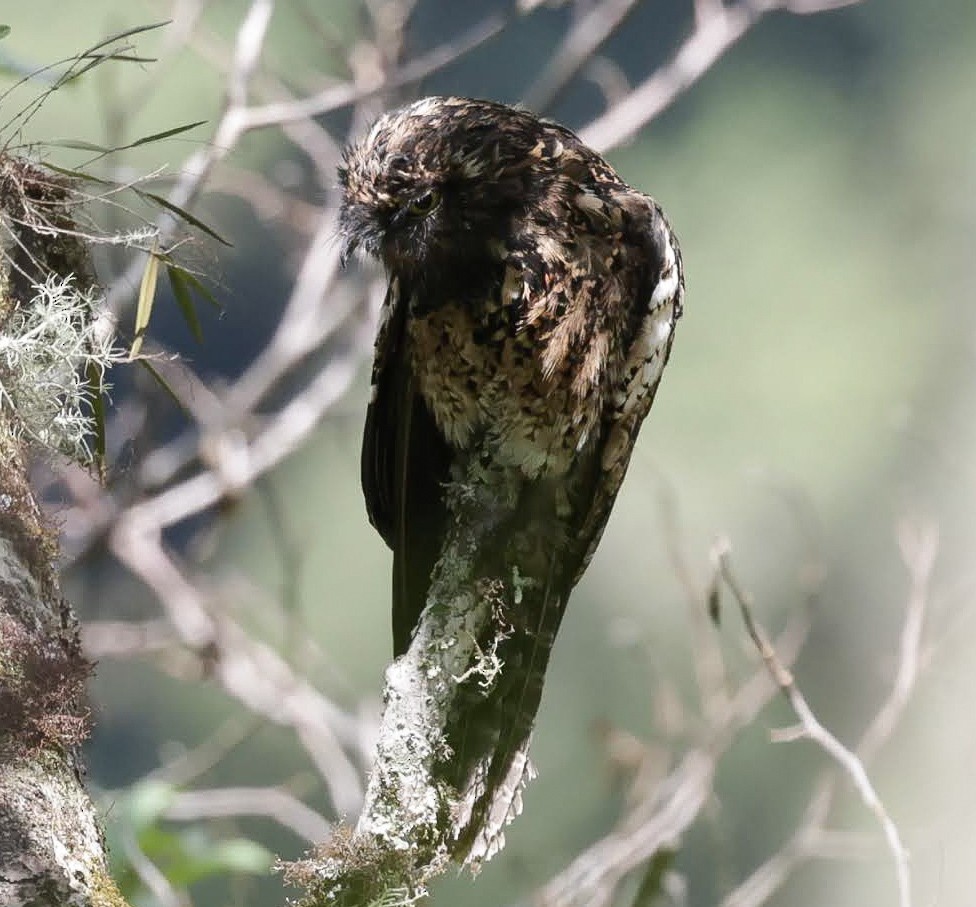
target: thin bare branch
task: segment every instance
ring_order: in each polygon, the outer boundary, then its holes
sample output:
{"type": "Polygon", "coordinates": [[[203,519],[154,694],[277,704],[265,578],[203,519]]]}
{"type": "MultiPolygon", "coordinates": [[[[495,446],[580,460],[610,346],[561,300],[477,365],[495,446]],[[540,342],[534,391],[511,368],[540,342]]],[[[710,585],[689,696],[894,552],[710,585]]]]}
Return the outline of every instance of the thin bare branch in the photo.
{"type": "Polygon", "coordinates": [[[257,641],[225,614],[211,613],[197,588],[188,580],[162,546],[160,526],[145,522],[152,512],[132,510],[123,515],[111,537],[112,550],[121,561],[156,593],[183,644],[206,659],[213,677],[227,693],[272,723],[291,727],[318,768],[339,812],[357,812],[362,800],[361,776],[346,750],[363,757],[369,747],[358,719],[342,711],[296,674],[272,648],[257,641]]]}
{"type": "MultiPolygon", "coordinates": [[[[707,745],[689,750],[664,780],[645,790],[635,805],[619,822],[617,828],[582,852],[575,860],[536,893],[533,902],[541,907],[603,907],[611,903],[618,886],[629,874],[652,858],[663,848],[675,848],[682,836],[699,816],[712,795],[712,782],[718,761],[742,729],[750,725],[778,691],[764,669],[753,673],[730,698],[725,708],[714,716],[707,745]]],[[[787,665],[799,654],[808,631],[806,615],[796,614],[776,642],[787,665]]]]}
{"type": "MultiPolygon", "coordinates": [[[[903,521],[898,528],[899,545],[912,581],[901,638],[899,661],[892,690],[861,739],[856,752],[865,763],[869,762],[890,735],[907,706],[917,675],[921,649],[921,632],[928,599],[928,586],[938,544],[937,530],[933,524],[913,524],[903,521]]],[[[800,864],[814,856],[822,856],[840,833],[824,828],[836,794],[836,774],[825,770],[818,779],[803,816],[791,838],[724,899],[719,907],[760,907],[781,887],[800,864]]],[[[844,848],[844,856],[849,855],[849,848],[844,848]]]]}
{"type": "Polygon", "coordinates": [[[235,749],[242,744],[266,722],[259,716],[247,716],[244,720],[235,716],[225,720],[219,725],[198,745],[183,751],[148,775],[150,779],[163,782],[172,787],[187,787],[216,766],[235,749]]]}
{"type": "Polygon", "coordinates": [[[140,622],[119,620],[87,621],[82,628],[82,641],[86,654],[95,661],[106,657],[127,658],[142,655],[170,647],[176,643],[176,637],[169,621],[163,618],[158,618],[140,622]]]}
{"type": "Polygon", "coordinates": [[[248,816],[257,816],[271,819],[311,843],[321,842],[329,837],[333,826],[320,815],[292,794],[279,788],[255,787],[224,787],[216,789],[181,791],[175,793],[171,802],[164,812],[165,818],[176,821],[197,821],[202,819],[233,818],[248,816]]]}
{"type": "Polygon", "coordinates": [[[192,907],[186,895],[181,893],[174,887],[161,869],[149,859],[140,847],[133,832],[127,831],[121,835],[122,848],[129,863],[138,878],[162,907],[192,907]]]}
{"type": "Polygon", "coordinates": [[[584,142],[601,152],[611,149],[633,138],[642,127],[661,113],[708,71],[720,57],[768,12],[782,6],[782,0],[742,0],[727,7],[720,5],[698,23],[693,33],[679,49],[671,61],[655,70],[649,77],[613,106],[582,129],[580,135],[584,142]]]}
{"type": "MultiPolygon", "coordinates": [[[[907,852],[902,844],[900,832],[873,786],[862,759],[853,751],[844,746],[818,719],[797,686],[791,672],[784,666],[763,627],[755,618],[753,604],[750,597],[740,585],[732,569],[730,559],[731,547],[727,540],[722,540],[714,546],[713,557],[723,579],[736,601],[750,637],[756,646],[770,674],[787,699],[802,726],[802,733],[796,736],[810,738],[835,761],[849,778],[865,804],[878,820],[888,844],[895,870],[901,907],[911,907],[911,886],[907,852]]],[[[934,547],[925,545],[921,563],[930,567],[934,547]]]]}
{"type": "Polygon", "coordinates": [[[707,604],[709,590],[695,578],[682,543],[675,492],[667,486],[661,496],[661,507],[663,514],[664,537],[673,572],[684,590],[693,642],[691,655],[693,662],[702,714],[711,725],[729,705],[729,683],[721,648],[709,620],[707,604]]]}
{"type": "Polygon", "coordinates": [[[579,18],[564,36],[558,49],[553,53],[544,70],[525,94],[525,103],[530,109],[541,112],[546,110],[561,94],[573,78],[592,58],[595,53],[621,26],[640,0],[605,0],[596,4],[579,18]]]}
{"type": "Polygon", "coordinates": [[[323,115],[373,97],[420,81],[451,64],[495,37],[505,28],[509,20],[503,15],[493,14],[488,16],[468,32],[437,47],[428,53],[404,65],[401,69],[389,74],[376,73],[376,77],[363,84],[352,82],[333,85],[316,94],[291,102],[274,103],[248,109],[243,119],[243,129],[248,130],[264,128],[323,115]]]}
{"type": "Polygon", "coordinates": [[[858,0],[739,0],[730,4],[703,2],[696,4],[696,24],[694,30],[669,63],[662,65],[628,94],[581,130],[580,135],[584,142],[601,152],[611,149],[633,138],[640,129],[656,117],[694,84],[741,38],[767,14],[779,9],[810,14],[852,4],[858,0]]]}
{"type": "Polygon", "coordinates": [[[911,696],[918,675],[924,618],[929,598],[929,587],[939,543],[938,528],[932,523],[915,523],[904,519],[897,527],[897,538],[903,562],[908,570],[911,583],[905,618],[900,641],[898,667],[890,695],[867,730],[858,746],[858,754],[866,761],[870,761],[885,742],[889,739],[911,696]]]}

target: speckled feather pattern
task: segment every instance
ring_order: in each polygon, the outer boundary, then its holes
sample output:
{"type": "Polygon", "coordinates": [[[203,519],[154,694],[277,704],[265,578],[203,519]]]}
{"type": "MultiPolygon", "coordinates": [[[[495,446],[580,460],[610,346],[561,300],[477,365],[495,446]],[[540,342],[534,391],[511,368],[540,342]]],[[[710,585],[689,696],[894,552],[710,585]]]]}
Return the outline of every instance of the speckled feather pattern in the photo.
{"type": "Polygon", "coordinates": [[[394,551],[394,649],[403,653],[422,610],[447,526],[444,488],[467,458],[476,457],[524,485],[510,531],[514,544],[500,538],[484,562],[534,581],[512,600],[505,621],[514,630],[499,649],[504,677],[492,694],[474,691],[469,715],[461,717],[452,745],[470,833],[483,839],[468,855],[489,855],[505,819],[515,810],[548,657],[569,594],[596,549],[667,362],[683,301],[684,285],[679,244],[657,202],[625,184],[609,165],[568,130],[529,113],[488,101],[432,96],[385,115],[347,152],[339,174],[344,193],[340,222],[347,256],[358,248],[382,261],[390,280],[377,337],[363,448],[363,484],[370,520],[394,551]]]}
{"type": "MultiPolygon", "coordinates": [[[[568,130],[520,110],[485,101],[431,97],[381,117],[360,143],[348,151],[341,173],[345,196],[341,227],[350,249],[359,246],[381,258],[392,278],[387,307],[406,306],[406,351],[421,394],[448,443],[460,449],[485,435],[498,461],[521,466],[529,479],[567,475],[581,454],[598,447],[604,474],[579,528],[591,537],[579,569],[589,560],[620,484],[639,425],[649,409],[671,346],[684,292],[679,246],[658,204],[626,185],[609,165],[568,130]],[[434,190],[438,206],[421,218],[410,217],[409,205],[434,190]]],[[[374,390],[386,366],[388,339],[380,330],[374,369],[374,390]]]]}

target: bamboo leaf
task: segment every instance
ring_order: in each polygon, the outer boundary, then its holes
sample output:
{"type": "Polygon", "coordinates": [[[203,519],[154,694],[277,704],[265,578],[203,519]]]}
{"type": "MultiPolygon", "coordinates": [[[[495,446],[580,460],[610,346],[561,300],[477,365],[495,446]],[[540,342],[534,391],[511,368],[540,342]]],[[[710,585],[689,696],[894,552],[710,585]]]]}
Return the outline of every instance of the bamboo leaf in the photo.
{"type": "Polygon", "coordinates": [[[155,193],[136,189],[139,195],[150,199],[175,214],[181,219],[212,237],[225,246],[232,248],[232,244],[207,225],[184,209],[162,196],[155,193]]]}
{"type": "Polygon", "coordinates": [[[670,848],[662,848],[650,859],[645,868],[636,894],[630,907],[648,907],[659,902],[664,893],[664,878],[675,862],[676,851],[670,848]]]}
{"type": "Polygon", "coordinates": [[[149,359],[141,358],[137,361],[152,377],[183,413],[188,416],[192,416],[189,410],[172,387],[155,367],[151,363],[149,359]]]}
{"type": "Polygon", "coordinates": [[[154,302],[158,278],[159,260],[154,248],[149,254],[140,285],[136,311],[134,337],[130,352],[130,360],[138,357],[149,322],[154,302]]]}
{"type": "Polygon", "coordinates": [[[184,272],[176,266],[167,265],[167,273],[174,296],[189,329],[197,342],[202,343],[204,339],[202,329],[184,272]]]}
{"type": "Polygon", "coordinates": [[[142,137],[123,147],[119,150],[132,148],[177,135],[197,127],[206,123],[206,120],[201,120],[142,137]]]}
{"type": "Polygon", "coordinates": [[[86,376],[91,396],[92,420],[94,428],[94,439],[93,460],[101,482],[104,483],[106,479],[106,419],[105,394],[102,370],[95,362],[89,361],[86,370],[86,376]]]}
{"type": "Polygon", "coordinates": [[[58,139],[47,142],[50,146],[76,150],[89,151],[104,154],[109,154],[115,149],[82,140],[70,139],[58,139]]]}
{"type": "Polygon", "coordinates": [[[164,20],[157,22],[133,27],[107,37],[83,51],[80,56],[84,57],[93,54],[97,51],[113,43],[133,36],[139,34],[164,27],[171,24],[172,20],[164,20]]]}
{"type": "Polygon", "coordinates": [[[110,147],[101,145],[83,140],[71,139],[63,139],[53,140],[48,143],[53,147],[59,147],[74,150],[81,150],[93,152],[99,155],[104,156],[133,148],[183,133],[207,122],[203,120],[180,126],[142,137],[130,143],[110,147]]]}
{"type": "Polygon", "coordinates": [[[56,89],[77,79],[95,67],[109,61],[138,62],[142,63],[155,62],[154,58],[139,57],[132,54],[130,46],[101,52],[112,45],[129,37],[166,26],[171,20],[159,22],[130,28],[114,34],[98,42],[75,56],[71,68],[52,87],[56,89]],[[76,70],[73,65],[82,61],[89,61],[76,70]]]}
{"type": "Polygon", "coordinates": [[[107,62],[138,62],[144,64],[157,62],[156,58],[136,57],[128,53],[114,52],[102,54],[85,54],[79,55],[75,58],[71,68],[65,73],[51,86],[53,91],[76,81],[93,69],[107,62]],[[88,61],[78,68],[74,68],[83,61],[88,61]]]}
{"type": "Polygon", "coordinates": [[[186,271],[182,271],[183,277],[196,294],[218,311],[222,313],[224,309],[223,304],[217,299],[206,285],[195,275],[186,271]]]}
{"type": "Polygon", "coordinates": [[[120,183],[102,178],[97,177],[84,171],[60,166],[45,161],[44,168],[71,178],[86,182],[91,182],[100,185],[116,188],[120,187],[120,183]]]}

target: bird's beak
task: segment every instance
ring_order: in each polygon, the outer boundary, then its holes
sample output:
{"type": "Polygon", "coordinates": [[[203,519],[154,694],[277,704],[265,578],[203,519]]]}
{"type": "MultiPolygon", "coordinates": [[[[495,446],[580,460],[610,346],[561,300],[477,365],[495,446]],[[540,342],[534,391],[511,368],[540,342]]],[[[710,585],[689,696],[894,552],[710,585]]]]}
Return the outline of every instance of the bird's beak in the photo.
{"type": "Polygon", "coordinates": [[[342,245],[340,251],[340,267],[345,268],[348,262],[359,246],[358,239],[347,234],[342,239],[342,245]]]}
{"type": "Polygon", "coordinates": [[[341,244],[340,253],[340,263],[344,268],[355,252],[361,251],[373,257],[378,254],[383,235],[375,221],[371,211],[362,206],[347,203],[339,212],[338,233],[341,244]]]}

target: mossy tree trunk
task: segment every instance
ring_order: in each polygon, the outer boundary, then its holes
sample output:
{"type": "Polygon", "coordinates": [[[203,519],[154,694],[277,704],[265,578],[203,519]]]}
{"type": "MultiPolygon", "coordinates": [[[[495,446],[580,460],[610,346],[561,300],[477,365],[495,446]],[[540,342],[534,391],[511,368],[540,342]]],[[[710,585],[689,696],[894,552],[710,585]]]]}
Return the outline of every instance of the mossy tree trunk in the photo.
{"type": "Polygon", "coordinates": [[[90,667],[80,653],[76,623],[60,593],[53,566],[56,545],[41,519],[27,483],[24,457],[4,426],[0,425],[0,572],[0,905],[42,907],[119,905],[123,903],[108,875],[104,845],[94,805],[82,786],[83,768],[77,748],[88,728],[83,693],[90,667]]]}
{"type": "MultiPolygon", "coordinates": [[[[84,769],[79,748],[89,729],[84,687],[92,669],[81,653],[76,619],[61,594],[56,572],[57,544],[55,533],[46,525],[28,484],[27,463],[30,431],[26,429],[10,389],[14,383],[9,357],[0,356],[0,513],[0,903],[6,907],[120,907],[126,903],[109,876],[104,841],[94,804],[83,787],[84,769]]],[[[84,247],[63,233],[48,231],[52,220],[32,218],[31,200],[44,201],[59,221],[69,216],[67,205],[59,211],[55,200],[66,195],[56,181],[29,165],[4,157],[0,162],[0,216],[4,237],[10,240],[0,264],[0,352],[13,349],[18,340],[15,326],[24,321],[13,316],[36,302],[36,286],[53,277],[89,283],[77,263],[86,259],[84,247]]]]}

